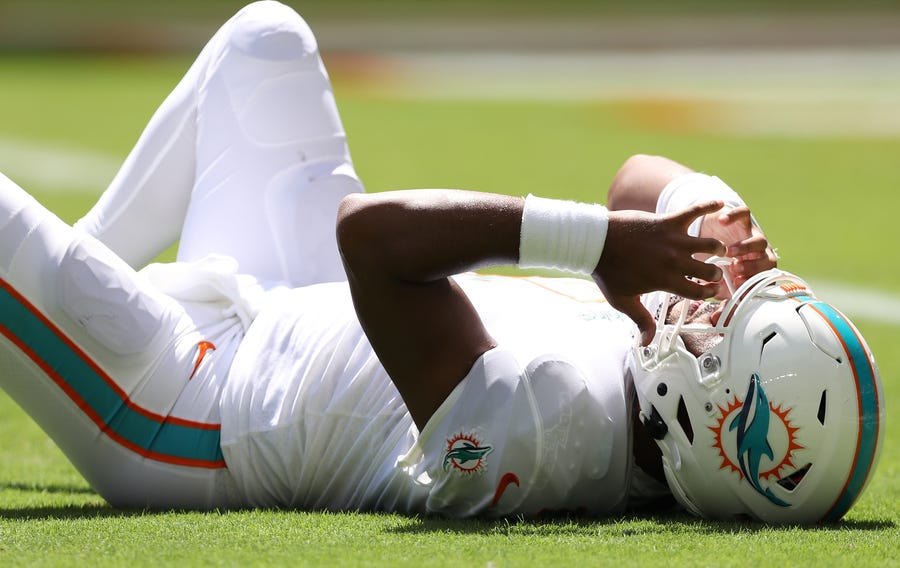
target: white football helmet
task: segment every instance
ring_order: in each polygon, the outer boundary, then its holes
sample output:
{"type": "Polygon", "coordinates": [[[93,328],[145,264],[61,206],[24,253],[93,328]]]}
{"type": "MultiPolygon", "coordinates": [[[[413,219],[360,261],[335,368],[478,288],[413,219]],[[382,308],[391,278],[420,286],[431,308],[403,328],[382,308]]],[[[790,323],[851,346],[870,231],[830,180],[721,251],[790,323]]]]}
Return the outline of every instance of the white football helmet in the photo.
{"type": "Polygon", "coordinates": [[[817,299],[805,282],[795,276],[777,269],[755,275],[734,292],[716,325],[684,325],[684,311],[678,323],[665,324],[669,296],[661,297],[656,335],[649,347],[635,346],[634,380],[641,411],[641,420],[662,450],[664,471],[671,491],[680,503],[695,514],[712,519],[753,519],[776,523],[811,523],[841,519],[861,494],[875,469],[884,436],[884,399],[880,376],[871,352],[855,326],[832,306],[817,299]],[[686,350],[682,337],[686,333],[718,333],[723,340],[698,357],[686,350]]]}

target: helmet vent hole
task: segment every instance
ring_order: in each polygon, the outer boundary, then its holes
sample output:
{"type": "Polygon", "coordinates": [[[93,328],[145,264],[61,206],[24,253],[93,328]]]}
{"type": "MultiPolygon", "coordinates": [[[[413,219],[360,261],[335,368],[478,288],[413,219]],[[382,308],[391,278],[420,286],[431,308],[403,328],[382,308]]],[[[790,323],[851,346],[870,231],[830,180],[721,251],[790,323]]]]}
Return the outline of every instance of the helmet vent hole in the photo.
{"type": "Polygon", "coordinates": [[[693,444],[694,434],[690,419],[683,397],[680,397],[677,412],[677,420],[691,445],[693,444]]]}
{"type": "Polygon", "coordinates": [[[777,333],[773,331],[767,336],[763,339],[760,351],[760,355],[762,358],[762,353],[766,347],[767,343],[776,337],[777,333]]]}
{"type": "Polygon", "coordinates": [[[825,425],[826,400],[827,391],[823,391],[820,400],[817,414],[817,418],[821,425],[825,425]]]}
{"type": "Polygon", "coordinates": [[[807,474],[813,464],[807,463],[806,465],[794,472],[778,480],[777,482],[780,486],[789,491],[793,491],[800,484],[807,474]]]}

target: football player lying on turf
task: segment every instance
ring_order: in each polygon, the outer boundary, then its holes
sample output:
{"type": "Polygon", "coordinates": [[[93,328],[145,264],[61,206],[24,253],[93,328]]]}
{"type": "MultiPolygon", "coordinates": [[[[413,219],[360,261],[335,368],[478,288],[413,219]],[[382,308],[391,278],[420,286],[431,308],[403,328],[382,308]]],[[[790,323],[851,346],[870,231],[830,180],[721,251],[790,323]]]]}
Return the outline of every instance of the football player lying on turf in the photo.
{"type": "Polygon", "coordinates": [[[861,494],[875,466],[882,439],[883,397],[874,359],[854,326],[797,278],[775,269],[775,255],[738,195],[722,182],[660,157],[637,156],[625,162],[609,189],[609,211],[599,205],[444,190],[364,194],[352,166],[327,76],[310,29],[295,12],[276,2],[258,2],[243,9],[217,33],[151,121],[109,189],[75,228],[66,225],[9,180],[0,176],[0,385],[46,431],[99,494],[118,507],[189,508],[271,507],[499,516],[566,510],[592,515],[615,514],[674,495],[689,510],[711,518],[756,518],[777,523],[839,519],[861,494]],[[591,279],[485,277],[470,270],[498,263],[554,267],[590,275],[591,279]],[[178,263],[142,266],[179,237],[178,263]]]}

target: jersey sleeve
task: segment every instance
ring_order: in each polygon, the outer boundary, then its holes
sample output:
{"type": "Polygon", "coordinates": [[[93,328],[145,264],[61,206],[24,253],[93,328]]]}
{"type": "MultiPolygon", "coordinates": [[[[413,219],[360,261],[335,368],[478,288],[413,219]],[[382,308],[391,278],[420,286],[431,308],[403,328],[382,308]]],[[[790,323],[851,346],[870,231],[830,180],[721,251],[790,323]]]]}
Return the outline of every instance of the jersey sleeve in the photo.
{"type": "Polygon", "coordinates": [[[426,506],[428,512],[454,517],[523,515],[534,516],[547,512],[606,509],[608,500],[602,489],[611,461],[613,437],[610,415],[578,369],[560,357],[543,356],[522,367],[509,351],[498,348],[485,353],[425,427],[413,451],[400,462],[410,467],[419,481],[430,485],[426,506]]]}

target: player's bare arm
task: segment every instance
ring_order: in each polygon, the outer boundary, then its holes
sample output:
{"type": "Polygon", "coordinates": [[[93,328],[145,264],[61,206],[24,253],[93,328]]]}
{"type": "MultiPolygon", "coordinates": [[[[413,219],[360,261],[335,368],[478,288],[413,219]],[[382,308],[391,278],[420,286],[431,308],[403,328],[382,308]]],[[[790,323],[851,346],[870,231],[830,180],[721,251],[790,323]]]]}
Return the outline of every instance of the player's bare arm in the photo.
{"type": "Polygon", "coordinates": [[[616,174],[609,188],[607,199],[607,205],[610,210],[636,210],[654,212],[661,192],[668,183],[682,175],[692,173],[692,169],[670,159],[660,156],[638,154],[627,159],[616,174]]]}
{"type": "MultiPolygon", "coordinates": [[[[419,190],[351,195],[344,199],[339,212],[337,234],[358,316],[376,352],[403,397],[416,424],[422,429],[435,410],[467,373],[477,358],[495,344],[467,297],[449,276],[490,265],[518,263],[524,199],[518,197],[450,190],[419,190]]],[[[724,254],[724,248],[718,240],[687,237],[686,228],[696,218],[721,208],[721,202],[708,202],[678,213],[663,216],[639,211],[611,211],[605,246],[593,276],[613,306],[635,319],[645,334],[652,333],[653,321],[638,301],[638,294],[662,288],[695,299],[708,298],[722,274],[718,268],[693,259],[694,254],[724,254]],[[687,278],[697,278],[709,283],[692,282],[687,278]]]]}
{"type": "Polygon", "coordinates": [[[493,347],[494,343],[468,299],[449,276],[455,273],[486,265],[514,262],[518,244],[522,199],[445,191],[414,191],[356,196],[344,199],[339,210],[337,227],[338,239],[357,313],[369,340],[402,396],[420,430],[439,405],[466,374],[479,355],[493,347]],[[487,240],[479,235],[492,235],[487,240]]]}

